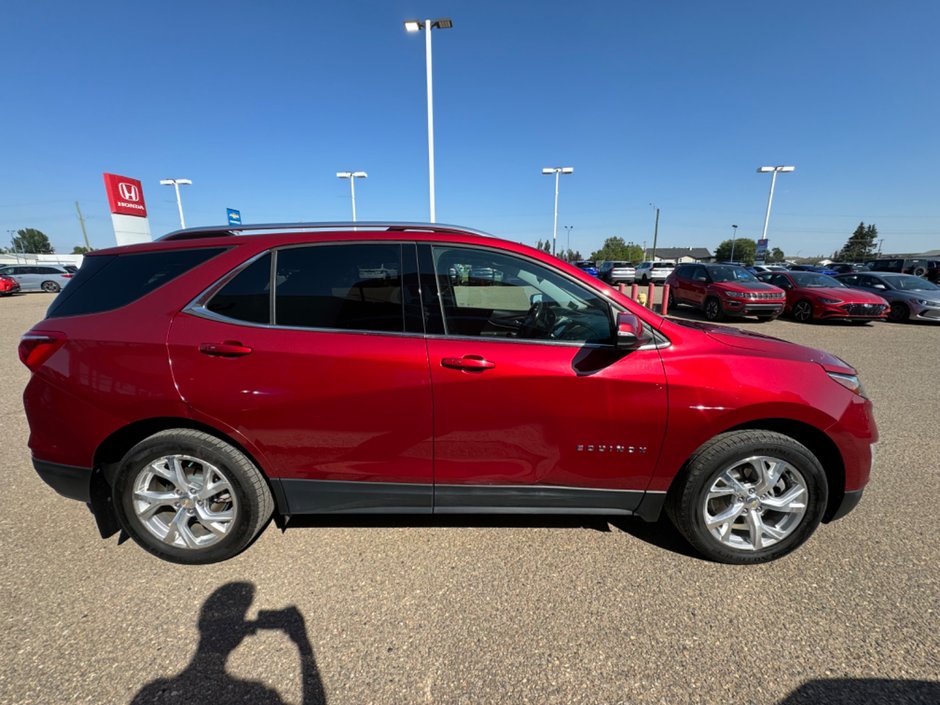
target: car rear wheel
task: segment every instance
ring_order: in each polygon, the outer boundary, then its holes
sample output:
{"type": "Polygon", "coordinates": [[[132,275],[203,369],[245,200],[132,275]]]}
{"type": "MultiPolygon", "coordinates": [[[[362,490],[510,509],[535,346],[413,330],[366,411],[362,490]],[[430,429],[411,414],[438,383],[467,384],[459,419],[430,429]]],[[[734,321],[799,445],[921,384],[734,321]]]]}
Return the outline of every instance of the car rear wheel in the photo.
{"type": "Polygon", "coordinates": [[[906,303],[900,302],[891,303],[888,317],[890,321],[897,322],[906,322],[910,317],[910,310],[906,303]]]}
{"type": "Polygon", "coordinates": [[[706,319],[714,322],[721,321],[724,317],[720,302],[717,298],[711,297],[705,301],[705,306],[704,310],[706,319]]]}
{"type": "Polygon", "coordinates": [[[670,288],[669,294],[667,298],[668,306],[669,310],[675,308],[678,304],[674,295],[672,288],[670,288]]]}
{"type": "Polygon", "coordinates": [[[114,504],[123,529],[144,549],[162,559],[183,564],[203,564],[225,560],[239,553],[253,541],[273,513],[273,498],[261,472],[242,452],[214,436],[189,429],[172,429],[155,434],[135,445],[122,459],[113,491],[114,504]]]}
{"type": "Polygon", "coordinates": [[[738,564],[763,563],[783,556],[799,547],[812,535],[822,518],[829,497],[825,473],[818,460],[806,447],[786,435],[763,430],[741,430],[718,435],[693,455],[670,494],[666,509],[672,521],[693,547],[713,561],[738,564]]]}
{"type": "Polygon", "coordinates": [[[61,289],[60,285],[54,281],[44,281],[41,285],[42,290],[46,292],[53,293],[58,293],[61,289]]]}
{"type": "Polygon", "coordinates": [[[802,300],[793,305],[792,315],[795,320],[802,323],[808,323],[813,321],[813,313],[812,304],[808,301],[802,300]]]}

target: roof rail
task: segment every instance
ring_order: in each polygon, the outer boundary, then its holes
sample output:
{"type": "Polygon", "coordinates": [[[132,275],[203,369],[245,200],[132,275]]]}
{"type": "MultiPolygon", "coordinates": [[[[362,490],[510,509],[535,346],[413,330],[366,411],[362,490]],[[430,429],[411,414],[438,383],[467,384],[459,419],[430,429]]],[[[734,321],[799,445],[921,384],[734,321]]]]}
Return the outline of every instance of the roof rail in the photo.
{"type": "Polygon", "coordinates": [[[465,233],[487,237],[493,237],[490,233],[455,225],[415,222],[373,222],[369,221],[343,222],[312,222],[230,225],[190,228],[175,231],[159,237],[158,241],[195,239],[199,238],[224,237],[247,234],[268,234],[282,232],[355,229],[361,231],[417,231],[451,233],[465,233]]]}

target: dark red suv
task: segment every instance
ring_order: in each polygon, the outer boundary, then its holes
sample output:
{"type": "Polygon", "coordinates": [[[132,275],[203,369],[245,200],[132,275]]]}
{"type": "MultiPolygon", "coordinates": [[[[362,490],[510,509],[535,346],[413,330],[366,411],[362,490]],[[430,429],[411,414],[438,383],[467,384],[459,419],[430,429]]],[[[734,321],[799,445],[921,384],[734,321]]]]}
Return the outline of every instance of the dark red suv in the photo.
{"type": "Polygon", "coordinates": [[[782,289],[758,280],[755,276],[743,267],[735,265],[687,263],[679,265],[665,281],[670,287],[668,302],[670,308],[682,303],[703,310],[708,321],[721,321],[727,316],[756,316],[759,321],[771,321],[783,312],[786,301],[786,294],[782,289]]]}
{"type": "Polygon", "coordinates": [[[525,246],[450,226],[360,223],[353,225],[252,226],[178,231],[156,242],[89,253],[74,280],[52,304],[45,319],[24,335],[18,352],[33,374],[24,395],[35,469],[59,493],[88,503],[105,538],[122,529],[148,551],[170,561],[207,564],[243,551],[273,516],[281,524],[295,514],[409,514],[526,513],[632,515],[655,521],[663,508],[690,542],[711,560],[753,564],[777,558],[802,544],[820,523],[845,515],[859,500],[869,476],[877,433],[871,407],[852,366],[824,352],[729,328],[665,320],[575,267],[525,246]]]}

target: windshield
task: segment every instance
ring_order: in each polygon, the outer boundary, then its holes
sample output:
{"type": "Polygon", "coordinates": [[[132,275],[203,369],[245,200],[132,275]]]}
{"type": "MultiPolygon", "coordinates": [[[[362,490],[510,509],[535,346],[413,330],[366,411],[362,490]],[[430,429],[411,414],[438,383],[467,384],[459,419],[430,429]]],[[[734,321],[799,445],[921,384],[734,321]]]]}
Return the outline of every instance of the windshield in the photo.
{"type": "Polygon", "coordinates": [[[798,287],[809,288],[844,288],[846,285],[830,276],[826,275],[808,272],[791,272],[790,276],[794,282],[798,287]]]}
{"type": "Polygon", "coordinates": [[[922,290],[935,291],[940,290],[940,287],[920,277],[909,275],[894,275],[892,276],[883,276],[884,280],[896,289],[905,290],[922,290]]]}
{"type": "Polygon", "coordinates": [[[758,281],[755,276],[742,267],[734,266],[715,266],[708,269],[709,274],[714,282],[754,282],[758,281]]]}

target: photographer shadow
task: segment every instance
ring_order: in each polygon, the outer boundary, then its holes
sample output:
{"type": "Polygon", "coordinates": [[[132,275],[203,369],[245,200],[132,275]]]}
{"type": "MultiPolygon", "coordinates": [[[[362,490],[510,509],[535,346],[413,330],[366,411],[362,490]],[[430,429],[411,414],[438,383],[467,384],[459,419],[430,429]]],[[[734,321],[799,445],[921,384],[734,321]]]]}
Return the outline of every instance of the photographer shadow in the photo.
{"type": "Polygon", "coordinates": [[[326,698],[302,615],[294,606],[275,611],[259,611],[257,620],[247,620],[246,616],[254,597],[255,588],[251,583],[233,582],[218,588],[204,603],[198,621],[200,636],[197,651],[185,669],[174,677],[158,679],[144,686],[133,699],[133,705],[179,704],[194,705],[221,705],[250,703],[254,705],[284,705],[284,701],[276,690],[260,682],[236,678],[226,671],[226,661],[245,638],[256,634],[260,629],[282,631],[291,639],[297,648],[301,667],[303,705],[325,705],[326,698]]]}

